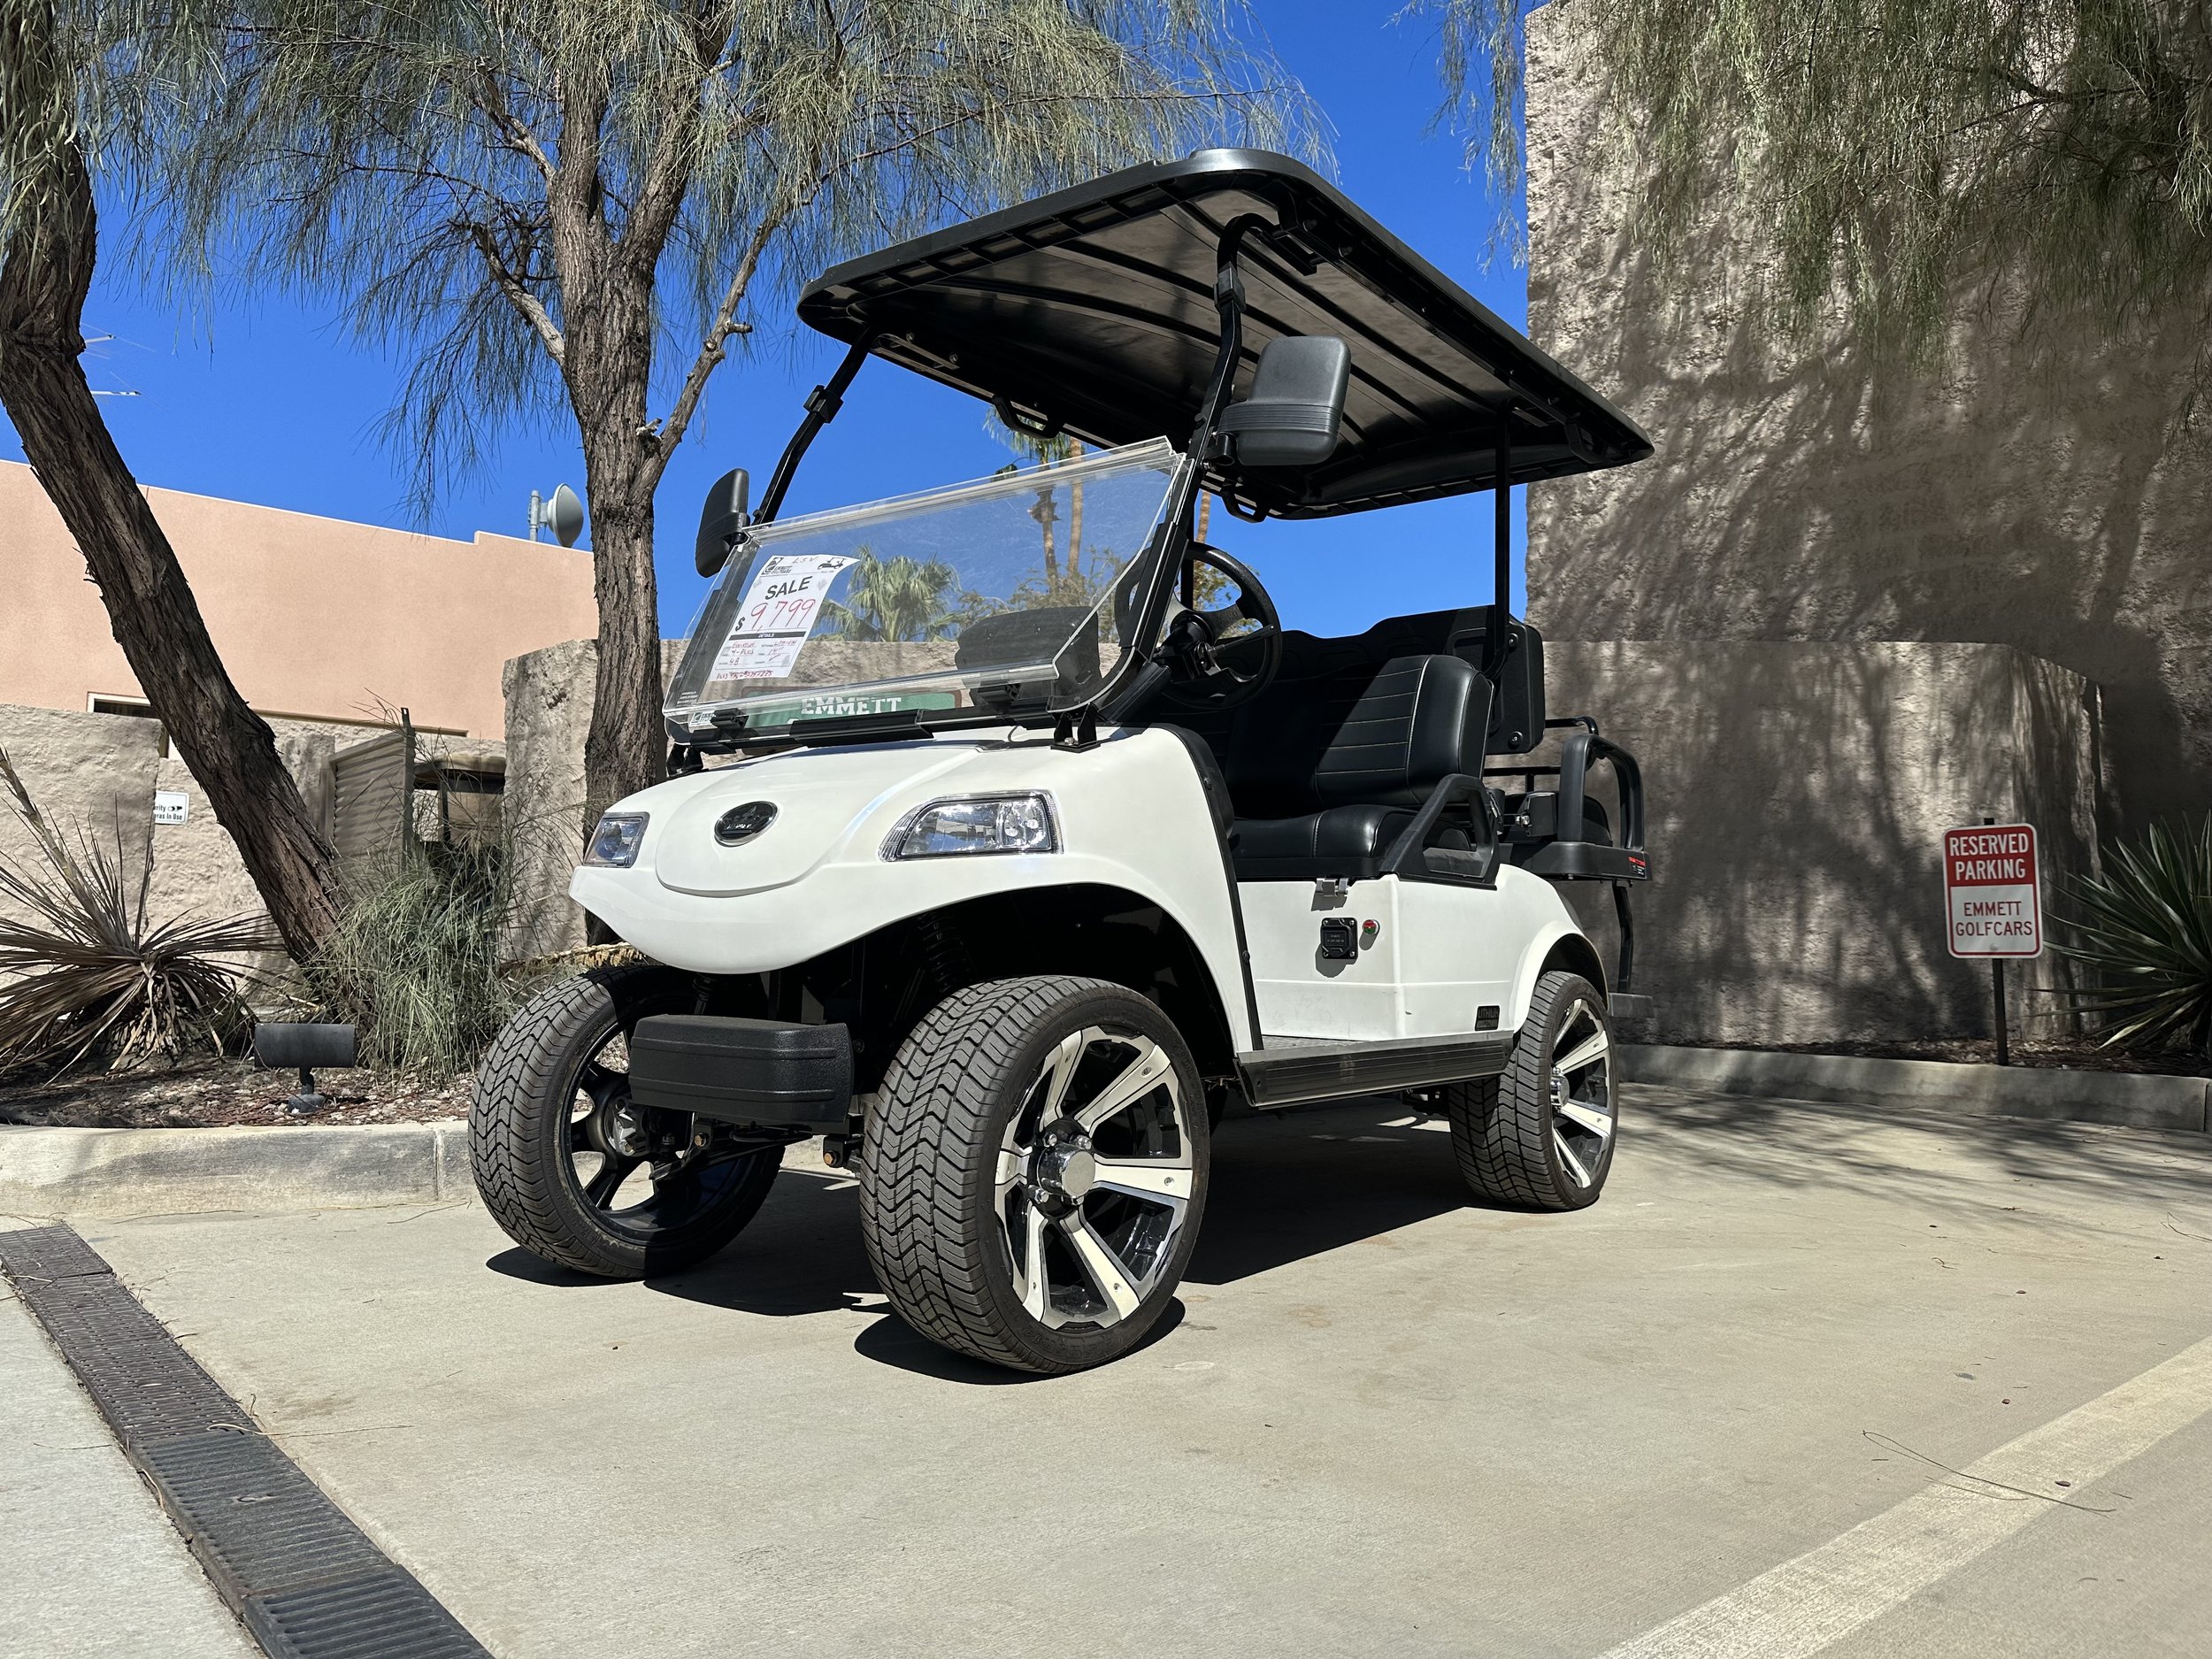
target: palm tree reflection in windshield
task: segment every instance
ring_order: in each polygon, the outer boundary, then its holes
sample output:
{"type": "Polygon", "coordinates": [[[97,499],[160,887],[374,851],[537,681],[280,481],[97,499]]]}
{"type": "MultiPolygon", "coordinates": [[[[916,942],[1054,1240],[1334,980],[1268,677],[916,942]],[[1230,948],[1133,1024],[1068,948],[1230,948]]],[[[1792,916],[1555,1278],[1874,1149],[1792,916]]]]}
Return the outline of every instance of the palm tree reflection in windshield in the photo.
{"type": "Polygon", "coordinates": [[[825,603],[820,633],[861,641],[918,642],[950,637],[956,633],[962,618],[948,609],[943,599],[957,577],[950,566],[939,560],[919,562],[903,554],[881,561],[867,545],[862,545],[848,577],[845,600],[825,603]]]}

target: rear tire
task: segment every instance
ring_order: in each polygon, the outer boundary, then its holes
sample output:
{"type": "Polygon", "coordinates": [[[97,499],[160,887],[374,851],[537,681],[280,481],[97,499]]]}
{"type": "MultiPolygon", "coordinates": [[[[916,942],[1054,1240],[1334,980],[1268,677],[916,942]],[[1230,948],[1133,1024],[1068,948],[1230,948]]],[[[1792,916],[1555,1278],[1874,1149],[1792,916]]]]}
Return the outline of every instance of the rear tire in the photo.
{"type": "Polygon", "coordinates": [[[600,971],[549,987],[515,1015],[484,1056],[472,1087],[469,1122],[472,1171],[486,1207],[516,1244],[549,1263],[603,1278],[644,1278],[688,1268],[724,1248],[758,1210],[780,1164],[781,1148],[742,1149],[723,1127],[689,1115],[634,1108],[628,1100],[625,1040],[638,1020],[650,1015],[690,1010],[694,981],[673,970],[646,966],[600,971]]]}
{"type": "Polygon", "coordinates": [[[1171,1020],[1151,1002],[1118,984],[1064,976],[1039,976],[973,985],[943,1000],[909,1033],[890,1065],[866,1132],[860,1172],[863,1233],[872,1265],[894,1308],[917,1332],[952,1350],[1017,1371],[1068,1372],[1117,1359],[1141,1342],[1168,1307],[1194,1244],[1206,1193],[1210,1147],[1203,1090],[1187,1048],[1171,1020]]]}
{"type": "Polygon", "coordinates": [[[1540,975],[1506,1072],[1499,1077],[1453,1085],[1442,1091],[1454,1147],[1463,1175],[1478,1197],[1537,1210],[1560,1211],[1583,1208],[1597,1201],[1609,1172],[1619,1117],[1606,998],[1585,979],[1562,970],[1540,975]]]}

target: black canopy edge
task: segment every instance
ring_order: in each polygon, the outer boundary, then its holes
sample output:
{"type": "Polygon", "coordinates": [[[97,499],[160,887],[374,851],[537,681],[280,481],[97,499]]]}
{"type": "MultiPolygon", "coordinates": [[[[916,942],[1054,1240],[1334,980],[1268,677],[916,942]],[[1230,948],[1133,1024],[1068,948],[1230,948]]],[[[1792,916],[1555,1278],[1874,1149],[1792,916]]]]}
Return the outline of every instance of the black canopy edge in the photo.
{"type": "MultiPolygon", "coordinates": [[[[1221,149],[1115,173],[842,263],[810,284],[799,301],[799,316],[813,328],[849,344],[876,331],[875,303],[931,288],[1018,293],[1021,285],[991,278],[991,268],[1023,252],[1053,249],[1134,219],[1170,213],[1186,215],[1217,237],[1224,222],[1207,210],[1206,197],[1240,189],[1266,201],[1279,216],[1282,234],[1247,244],[1246,265],[1335,319],[1354,346],[1355,373],[1364,348],[1419,374],[1462,415],[1407,453],[1394,481],[1390,454],[1363,444],[1356,429],[1336,457],[1309,472],[1279,477],[1208,466],[1207,486],[1254,512],[1306,518],[1442,498],[1494,487],[1498,395],[1459,384],[1423,359],[1417,347],[1425,334],[1448,339],[1503,386],[1512,415],[1512,484],[1633,464],[1654,452],[1651,440],[1633,420],[1463,290],[1301,162],[1269,151],[1221,149]],[[1394,339],[1331,306],[1325,296],[1300,285],[1301,268],[1318,260],[1346,273],[1409,320],[1406,336],[1394,339]],[[1331,480],[1366,474],[1354,499],[1327,500],[1331,480]],[[1440,470],[1440,451],[1449,451],[1454,464],[1440,470]]],[[[1051,418],[1049,384],[1067,365],[1041,362],[1030,385],[978,385],[954,362],[894,332],[871,342],[872,353],[987,402],[997,397],[1051,418]]],[[[1122,266],[1136,277],[1211,303],[1207,282],[1094,244],[1082,257],[1122,266]]],[[[1192,335],[1194,323],[1095,296],[1056,296],[1060,302],[1108,311],[1146,327],[1192,335]]],[[[1286,331],[1255,293],[1243,373],[1266,340],[1286,331]]],[[[1102,386],[1125,378],[1112,362],[1085,363],[1081,371],[1102,386]]],[[[1127,434],[1088,430],[1070,419],[1071,434],[1100,445],[1130,441],[1127,434]]],[[[1378,396],[1404,403],[1372,377],[1366,382],[1378,396]]],[[[1179,447],[1187,433],[1166,433],[1179,447]]]]}

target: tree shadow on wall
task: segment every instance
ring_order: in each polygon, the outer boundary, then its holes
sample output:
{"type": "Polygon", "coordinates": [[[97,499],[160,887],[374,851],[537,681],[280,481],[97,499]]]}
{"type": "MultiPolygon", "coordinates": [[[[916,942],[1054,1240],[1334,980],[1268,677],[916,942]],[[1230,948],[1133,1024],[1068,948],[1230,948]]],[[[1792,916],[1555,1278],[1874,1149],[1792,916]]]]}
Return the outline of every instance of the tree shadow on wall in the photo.
{"type": "MultiPolygon", "coordinates": [[[[1542,486],[1532,504],[1531,613],[1552,639],[1924,641],[2006,643],[2069,668],[2102,687],[2108,780],[2102,827],[2127,832],[2212,797],[2212,564],[2201,553],[2212,511],[2212,431],[2177,428],[2192,391],[2200,319],[2164,316],[2118,342],[2070,319],[2045,319],[2029,329],[2018,283],[1999,278],[1962,296],[1945,365],[1931,374],[1877,367],[1839,321],[1818,348],[1771,347],[1762,326],[1763,248],[1716,211],[1663,268],[1643,248],[1632,223],[1638,193],[1601,161],[1548,161],[1532,147],[1537,247],[1531,278],[1531,326],[1547,346],[1624,405],[1652,433],[1660,452],[1640,466],[1542,486]]],[[[1600,89],[1548,78],[1553,95],[1582,100],[1532,117],[1532,126],[1590,140],[1543,147],[1560,157],[1594,157],[1605,150],[1600,89]]]]}

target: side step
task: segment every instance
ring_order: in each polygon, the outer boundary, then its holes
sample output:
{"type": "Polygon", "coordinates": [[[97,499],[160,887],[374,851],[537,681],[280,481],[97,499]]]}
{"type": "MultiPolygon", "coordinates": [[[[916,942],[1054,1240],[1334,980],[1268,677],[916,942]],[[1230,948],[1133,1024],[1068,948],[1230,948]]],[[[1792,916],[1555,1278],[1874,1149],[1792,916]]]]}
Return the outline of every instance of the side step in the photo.
{"type": "Polygon", "coordinates": [[[1236,1063],[1248,1103],[1263,1110],[1348,1096],[1386,1093],[1497,1075],[1507,1068],[1513,1045],[1512,1033],[1484,1033],[1371,1041],[1316,1041],[1273,1037],[1268,1048],[1238,1054],[1236,1063]]]}

